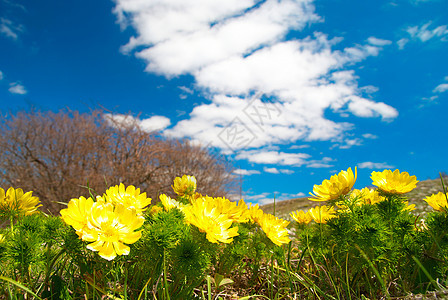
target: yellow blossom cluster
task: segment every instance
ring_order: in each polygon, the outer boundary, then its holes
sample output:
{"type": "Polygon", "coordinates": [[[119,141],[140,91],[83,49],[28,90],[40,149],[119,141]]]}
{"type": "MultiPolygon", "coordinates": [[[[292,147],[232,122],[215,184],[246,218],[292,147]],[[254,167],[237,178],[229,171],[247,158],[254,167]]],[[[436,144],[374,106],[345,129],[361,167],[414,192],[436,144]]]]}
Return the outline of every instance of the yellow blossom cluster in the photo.
{"type": "Polygon", "coordinates": [[[317,206],[310,209],[309,211],[305,212],[302,210],[297,210],[289,214],[297,223],[302,224],[307,224],[314,220],[314,222],[319,223],[325,224],[330,219],[336,217],[334,207],[332,206],[323,205],[321,206],[317,206]]]}
{"type": "MultiPolygon", "coordinates": [[[[330,180],[326,179],[319,185],[314,185],[313,189],[313,193],[309,193],[314,197],[308,199],[315,201],[327,201],[336,200],[345,195],[349,194],[353,187],[357,177],[357,171],[355,167],[355,174],[350,167],[347,171],[341,171],[339,174],[331,176],[330,180]]],[[[415,188],[418,181],[415,176],[411,176],[406,172],[401,172],[397,169],[392,172],[391,170],[385,170],[381,172],[372,172],[371,177],[373,181],[373,185],[377,186],[382,192],[390,194],[404,194],[409,192],[415,188]]],[[[359,191],[355,190],[351,193],[351,197],[355,197],[362,193],[361,199],[367,203],[373,204],[382,201],[382,198],[378,195],[376,191],[365,188],[359,191]]]]}
{"type": "Polygon", "coordinates": [[[266,234],[269,239],[275,244],[279,246],[283,244],[289,243],[290,241],[286,227],[289,225],[289,221],[282,220],[273,215],[265,213],[260,209],[258,204],[249,208],[249,220],[255,223],[257,223],[266,234]]]}
{"type": "Polygon", "coordinates": [[[238,227],[233,225],[234,221],[222,208],[217,206],[215,198],[209,197],[202,197],[193,200],[191,204],[184,207],[183,211],[186,218],[186,222],[195,226],[202,232],[206,232],[206,237],[210,242],[215,243],[221,242],[224,243],[229,243],[233,241],[233,237],[238,236],[238,227]]]}
{"type": "Polygon", "coordinates": [[[3,216],[15,217],[21,215],[30,215],[38,212],[37,208],[43,205],[39,205],[40,202],[38,197],[32,195],[33,192],[31,191],[24,193],[21,188],[13,189],[15,188],[11,187],[5,192],[4,188],[0,188],[0,214],[3,216]]]}
{"type": "Polygon", "coordinates": [[[118,255],[128,255],[131,249],[125,244],[134,244],[141,236],[141,231],[136,231],[142,226],[144,222],[143,212],[150,203],[151,199],[146,197],[146,193],[140,193],[140,190],[131,185],[126,188],[123,184],[121,184],[108,189],[103,196],[97,196],[96,201],[91,198],[80,197],[69,201],[67,208],[60,211],[62,218],[66,223],[74,228],[81,239],[88,242],[87,248],[93,251],[98,251],[98,254],[105,259],[110,260],[114,259],[118,255]]]}
{"type": "Polygon", "coordinates": [[[258,224],[274,244],[279,245],[290,242],[286,228],[289,223],[274,216],[269,214],[265,214],[257,205],[248,207],[242,198],[237,204],[224,197],[216,197],[204,196],[196,192],[196,180],[194,176],[184,175],[175,179],[172,188],[177,195],[183,199],[188,199],[189,203],[185,204],[164,194],[159,196],[164,209],[168,211],[174,208],[180,209],[184,214],[187,223],[197,227],[202,232],[206,233],[206,238],[213,243],[229,243],[233,241],[233,237],[238,236],[238,227],[234,224],[245,223],[251,221],[258,224]]]}
{"type": "MultiPolygon", "coordinates": [[[[391,170],[385,170],[381,172],[372,172],[371,177],[373,184],[379,188],[375,189],[364,188],[360,190],[356,189],[352,190],[357,177],[357,172],[356,167],[354,174],[351,168],[346,171],[342,171],[338,174],[333,176],[329,179],[324,180],[321,185],[314,185],[312,196],[309,200],[318,201],[326,201],[339,200],[336,203],[340,209],[344,210],[348,209],[346,203],[343,199],[349,199],[355,205],[375,204],[385,200],[384,194],[402,194],[407,193],[414,189],[418,181],[415,176],[411,176],[406,172],[401,172],[397,169],[393,171],[391,170]],[[341,198],[347,196],[346,198],[341,198]]],[[[306,212],[297,210],[289,215],[299,224],[307,224],[313,220],[317,223],[325,223],[330,219],[335,217],[335,211],[333,206],[324,206],[315,207],[306,212]]],[[[447,201],[448,197],[441,193],[429,197],[425,200],[436,210],[442,210],[443,207],[448,207],[447,201]]],[[[415,204],[404,203],[408,205],[403,209],[410,211],[415,209],[415,204]]]]}
{"type": "Polygon", "coordinates": [[[360,189],[362,190],[356,189],[353,190],[350,195],[350,199],[351,199],[356,202],[356,204],[360,205],[365,204],[375,204],[385,200],[385,198],[379,194],[377,190],[364,187],[366,188],[360,189]]]}

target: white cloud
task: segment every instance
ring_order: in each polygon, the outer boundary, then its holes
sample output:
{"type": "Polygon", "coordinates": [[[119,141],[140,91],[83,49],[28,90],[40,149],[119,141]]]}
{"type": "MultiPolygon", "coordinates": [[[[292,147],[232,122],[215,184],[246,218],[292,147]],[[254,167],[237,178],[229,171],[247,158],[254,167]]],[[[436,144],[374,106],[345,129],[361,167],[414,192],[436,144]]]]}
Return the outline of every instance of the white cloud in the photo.
{"type": "Polygon", "coordinates": [[[357,96],[353,96],[356,100],[349,103],[349,110],[355,115],[361,117],[367,117],[380,116],[384,119],[392,119],[398,116],[398,111],[394,108],[388,105],[361,98],[357,96]]]}
{"type": "Polygon", "coordinates": [[[272,168],[265,167],[264,166],[263,171],[267,173],[278,174],[280,173],[278,169],[274,167],[272,168]]]}
{"type": "Polygon", "coordinates": [[[440,84],[434,88],[432,92],[433,94],[432,96],[423,98],[423,100],[428,101],[433,101],[438,99],[439,97],[438,93],[439,94],[443,93],[447,91],[448,91],[448,83],[445,81],[448,81],[448,77],[447,75],[444,79],[445,82],[440,84]],[[434,95],[435,93],[436,95],[434,95]]]}
{"type": "Polygon", "coordinates": [[[330,163],[335,160],[334,159],[327,157],[325,157],[321,160],[312,160],[307,163],[307,167],[310,168],[329,168],[334,166],[330,163]]]}
{"type": "Polygon", "coordinates": [[[363,169],[390,169],[394,168],[394,167],[388,164],[383,162],[383,163],[366,162],[362,162],[357,165],[358,168],[363,169]]]}
{"type": "Polygon", "coordinates": [[[239,169],[237,169],[233,171],[234,174],[239,175],[249,175],[260,174],[260,171],[256,170],[239,169]]]}
{"type": "Polygon", "coordinates": [[[443,83],[439,85],[432,91],[435,93],[442,93],[448,90],[448,83],[443,83]]]}
{"type": "Polygon", "coordinates": [[[162,116],[152,116],[152,117],[145,119],[141,120],[140,122],[140,126],[143,130],[148,131],[157,131],[162,130],[169,126],[171,123],[170,119],[166,117],[162,116]]]}
{"type": "Polygon", "coordinates": [[[300,153],[288,153],[276,151],[264,150],[251,150],[247,151],[242,151],[237,154],[236,159],[245,159],[251,162],[259,164],[275,164],[279,165],[300,166],[305,165],[306,161],[310,156],[308,154],[300,153]]]}
{"type": "Polygon", "coordinates": [[[254,195],[247,194],[243,197],[245,201],[248,205],[250,204],[254,205],[258,204],[261,205],[273,202],[273,196],[272,198],[270,197],[271,193],[265,192],[263,193],[262,193],[254,195]]]}
{"type": "Polygon", "coordinates": [[[405,46],[409,41],[409,39],[405,38],[403,38],[399,40],[398,39],[397,44],[400,50],[403,50],[405,46]]]}
{"type": "Polygon", "coordinates": [[[315,163],[311,163],[306,166],[309,168],[328,168],[333,167],[333,165],[325,163],[317,162],[313,162],[315,163]]]}
{"type": "Polygon", "coordinates": [[[0,80],[3,80],[4,76],[2,71],[0,71],[0,80]]]}
{"type": "Polygon", "coordinates": [[[376,139],[379,137],[373,134],[367,133],[365,134],[362,135],[362,136],[367,139],[376,139]]]}
{"type": "Polygon", "coordinates": [[[20,33],[23,32],[23,26],[21,25],[17,25],[12,21],[9,19],[3,18],[0,18],[0,34],[2,34],[5,36],[14,40],[17,40],[20,33]]]}
{"type": "Polygon", "coordinates": [[[190,1],[171,1],[167,4],[161,5],[159,1],[148,1],[137,11],[130,11],[123,7],[123,3],[129,3],[134,2],[137,6],[139,1],[119,1],[117,8],[120,7],[122,12],[131,13],[135,24],[141,32],[140,36],[133,40],[125,48],[131,50],[140,43],[133,41],[137,40],[144,44],[152,44],[153,46],[140,51],[136,55],[148,62],[146,70],[170,77],[182,74],[191,73],[205,66],[236,56],[246,55],[252,51],[263,45],[269,44],[282,38],[292,28],[302,29],[309,21],[316,20],[317,16],[309,12],[308,1],[298,1],[288,0],[280,2],[269,0],[246,12],[243,11],[250,8],[258,1],[225,1],[227,4],[219,4],[223,1],[190,1]]]}
{"type": "Polygon", "coordinates": [[[442,25],[437,27],[433,29],[429,29],[429,28],[432,23],[433,22],[429,22],[421,26],[418,26],[408,27],[406,31],[411,37],[411,38],[420,40],[422,42],[426,42],[435,37],[439,38],[443,41],[448,41],[448,29],[446,25],[442,25]]]}
{"type": "MultiPolygon", "coordinates": [[[[433,95],[435,96],[427,97],[423,97],[422,100],[430,102],[437,100],[439,97],[438,95],[433,95]]],[[[421,104],[419,107],[423,107],[421,104]]]]}
{"type": "Polygon", "coordinates": [[[25,87],[20,83],[18,82],[13,82],[15,83],[10,83],[10,88],[8,89],[10,93],[14,94],[18,94],[23,95],[27,93],[27,91],[25,87]]]}
{"type": "MultiPolygon", "coordinates": [[[[433,0],[410,0],[410,2],[416,5],[421,4],[419,3],[424,3],[432,1],[435,1],[433,0]]],[[[434,0],[437,1],[439,0],[434,0]]]]}
{"type": "Polygon", "coordinates": [[[105,114],[104,116],[111,126],[115,126],[132,127],[138,126],[142,129],[148,132],[157,131],[163,130],[171,124],[170,119],[163,116],[153,116],[149,118],[141,120],[130,115],[114,114],[105,114]]]}
{"type": "Polygon", "coordinates": [[[296,149],[301,149],[310,148],[310,145],[292,145],[289,149],[293,150],[296,149]]]}
{"type": "Polygon", "coordinates": [[[188,94],[192,95],[194,92],[192,89],[185,86],[179,86],[178,88],[183,92],[187,94],[188,94]]]}
{"type": "Polygon", "coordinates": [[[284,174],[288,174],[289,175],[294,174],[294,171],[293,170],[285,169],[280,169],[280,171],[279,169],[280,173],[284,174]]]}
{"type": "Polygon", "coordinates": [[[244,195],[244,199],[247,204],[252,203],[253,205],[257,204],[262,205],[273,203],[275,197],[275,202],[277,203],[281,201],[289,200],[306,196],[303,192],[295,193],[291,193],[265,192],[260,194],[254,195],[248,194],[244,195]]]}
{"type": "Polygon", "coordinates": [[[381,39],[374,37],[370,37],[369,36],[368,41],[371,45],[378,46],[384,46],[392,44],[392,41],[388,40],[381,39]]]}
{"type": "Polygon", "coordinates": [[[264,172],[274,174],[293,174],[294,172],[293,170],[285,169],[280,169],[273,167],[272,168],[264,167],[263,170],[264,172]]]}
{"type": "MultiPolygon", "coordinates": [[[[300,31],[311,24],[322,20],[315,14],[312,0],[225,0],[174,0],[166,1],[116,0],[115,12],[122,27],[132,25],[138,33],[121,49],[128,54],[132,52],[147,63],[146,71],[162,75],[168,78],[185,74],[192,75],[195,81],[195,88],[203,91],[210,101],[194,107],[188,118],[181,121],[163,132],[167,135],[180,138],[185,137],[220,148],[227,152],[243,150],[237,157],[263,163],[268,151],[249,157],[245,155],[251,149],[273,145],[294,143],[298,141],[341,140],[354,125],[346,122],[336,122],[327,118],[324,113],[329,109],[342,115],[350,114],[360,117],[379,117],[385,120],[393,119],[398,115],[397,111],[387,104],[363,98],[362,94],[376,91],[374,86],[359,87],[355,73],[347,68],[371,56],[376,56],[390,41],[369,36],[366,44],[359,44],[340,50],[332,49],[342,38],[329,39],[325,34],[317,32],[301,39],[286,40],[287,34],[293,30],[300,31]],[[261,95],[273,102],[268,104],[260,99],[261,95]],[[244,131],[238,138],[235,133],[244,131]]],[[[294,157],[298,160],[290,165],[302,165],[306,157],[294,157]]]]}
{"type": "Polygon", "coordinates": [[[358,138],[353,138],[355,139],[346,139],[342,142],[345,142],[341,145],[339,145],[339,148],[344,149],[348,149],[354,146],[357,146],[362,145],[362,140],[358,138]]]}

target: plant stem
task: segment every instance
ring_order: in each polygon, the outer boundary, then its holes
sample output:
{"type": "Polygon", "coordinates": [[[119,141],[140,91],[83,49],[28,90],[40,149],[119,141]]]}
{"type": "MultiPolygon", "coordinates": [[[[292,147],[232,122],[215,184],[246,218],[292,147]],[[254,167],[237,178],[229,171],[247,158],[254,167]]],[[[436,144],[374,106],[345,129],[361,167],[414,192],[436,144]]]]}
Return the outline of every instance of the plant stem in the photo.
{"type": "Polygon", "coordinates": [[[170,298],[168,288],[167,274],[166,265],[166,255],[165,250],[164,248],[163,255],[163,269],[164,283],[164,287],[163,287],[165,296],[166,298],[164,299],[170,300],[170,298]]]}

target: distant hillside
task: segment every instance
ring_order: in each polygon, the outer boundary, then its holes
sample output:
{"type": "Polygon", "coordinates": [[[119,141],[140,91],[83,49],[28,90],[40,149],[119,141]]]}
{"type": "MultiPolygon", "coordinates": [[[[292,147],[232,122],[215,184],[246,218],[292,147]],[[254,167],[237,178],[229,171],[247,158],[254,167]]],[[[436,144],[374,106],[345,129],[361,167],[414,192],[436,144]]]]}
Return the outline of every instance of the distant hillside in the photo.
{"type": "MultiPolygon", "coordinates": [[[[425,197],[442,191],[441,179],[430,179],[428,180],[419,181],[415,189],[406,195],[409,199],[409,203],[417,205],[414,213],[424,213],[433,209],[424,201],[425,197]]],[[[289,212],[297,210],[302,210],[306,211],[315,206],[325,204],[326,202],[309,201],[307,196],[302,198],[298,198],[276,202],[275,205],[275,215],[282,218],[289,219],[289,212]]],[[[263,205],[259,207],[266,213],[274,213],[274,203],[263,205]]],[[[448,182],[448,178],[444,177],[445,184],[448,182]]]]}

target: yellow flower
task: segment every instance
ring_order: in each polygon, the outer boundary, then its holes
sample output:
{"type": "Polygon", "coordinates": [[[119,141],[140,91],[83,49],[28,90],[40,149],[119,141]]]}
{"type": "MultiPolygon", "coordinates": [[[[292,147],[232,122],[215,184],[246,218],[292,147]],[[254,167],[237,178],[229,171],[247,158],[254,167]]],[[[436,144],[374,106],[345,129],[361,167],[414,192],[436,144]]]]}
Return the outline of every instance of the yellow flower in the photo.
{"type": "Polygon", "coordinates": [[[290,241],[286,227],[290,222],[280,219],[270,214],[263,214],[258,223],[269,239],[275,244],[279,246],[289,243],[290,241]]]}
{"type": "MultiPolygon", "coordinates": [[[[233,220],[234,222],[243,223],[248,221],[249,213],[247,206],[242,198],[238,203],[230,201],[230,200],[224,197],[217,197],[212,200],[215,204],[217,210],[224,214],[227,214],[229,218],[233,220]]],[[[211,197],[206,197],[207,200],[211,197]]]]}
{"type": "Polygon", "coordinates": [[[397,169],[393,172],[390,170],[385,170],[382,172],[372,172],[371,177],[373,181],[373,185],[377,186],[381,190],[387,193],[396,194],[404,194],[409,192],[415,188],[418,181],[415,176],[411,176],[406,172],[401,172],[397,169]]]}
{"type": "Polygon", "coordinates": [[[443,210],[448,208],[447,197],[448,197],[448,193],[446,194],[439,192],[439,193],[429,196],[424,199],[434,210],[439,211],[443,211],[443,210]]]}
{"type": "Polygon", "coordinates": [[[405,202],[406,206],[406,207],[403,208],[403,211],[412,211],[416,209],[416,208],[415,204],[410,204],[409,206],[408,201],[405,202]]]}
{"type": "Polygon", "coordinates": [[[220,242],[225,243],[229,243],[233,241],[233,237],[238,235],[238,227],[231,227],[234,221],[226,214],[224,214],[216,208],[214,201],[208,201],[204,198],[196,198],[190,205],[184,207],[186,222],[195,226],[202,232],[206,232],[206,238],[212,243],[216,243],[220,242]]]}
{"type": "Polygon", "coordinates": [[[372,204],[372,205],[385,200],[385,198],[379,195],[378,191],[373,189],[370,189],[366,187],[360,190],[356,189],[354,189],[350,195],[350,198],[358,200],[357,203],[362,204],[372,204]]]}
{"type": "Polygon", "coordinates": [[[316,223],[321,223],[325,224],[329,219],[336,217],[334,207],[330,207],[325,205],[321,206],[317,206],[309,210],[309,213],[313,219],[316,223]]]}
{"type": "Polygon", "coordinates": [[[181,208],[181,203],[164,194],[160,194],[159,198],[165,209],[167,211],[171,210],[173,208],[181,208]]]}
{"type": "Polygon", "coordinates": [[[146,193],[141,193],[139,188],[136,189],[132,184],[126,188],[121,182],[120,184],[109,188],[105,193],[104,197],[106,201],[115,205],[121,204],[128,209],[135,210],[139,214],[141,214],[151,202],[152,199],[147,197],[146,193]]]}
{"type": "Polygon", "coordinates": [[[249,222],[250,221],[258,224],[265,233],[268,238],[276,245],[280,245],[284,243],[288,243],[290,241],[286,227],[289,223],[289,222],[278,218],[270,214],[266,214],[260,209],[258,203],[253,207],[251,202],[247,214],[249,222]]]}
{"type": "Polygon", "coordinates": [[[258,223],[261,218],[264,214],[264,212],[260,209],[258,204],[257,204],[254,206],[253,207],[251,202],[250,204],[248,216],[249,220],[255,223],[258,223]]]}
{"type": "Polygon", "coordinates": [[[32,195],[32,191],[26,192],[25,194],[21,188],[14,189],[12,186],[6,192],[0,187],[0,214],[3,215],[15,216],[20,215],[30,215],[38,212],[37,208],[43,205],[38,205],[40,201],[38,197],[32,195]]]}
{"type": "Polygon", "coordinates": [[[314,194],[310,193],[314,198],[309,198],[309,200],[316,201],[323,201],[334,200],[338,198],[342,195],[348,194],[352,188],[356,180],[357,174],[357,170],[355,166],[355,175],[350,167],[347,171],[342,171],[337,175],[331,176],[330,180],[327,179],[323,181],[321,185],[314,185],[313,190],[314,194]]]}
{"type": "Polygon", "coordinates": [[[110,260],[114,259],[118,255],[125,255],[129,254],[130,250],[129,246],[125,245],[135,243],[141,236],[141,231],[135,231],[143,225],[144,219],[138,216],[136,211],[128,209],[121,204],[115,206],[111,203],[95,202],[92,207],[91,212],[88,219],[90,230],[83,235],[83,240],[93,243],[88,244],[87,248],[93,251],[98,251],[98,254],[105,259],[110,260]]]}
{"type": "Polygon", "coordinates": [[[306,213],[302,210],[296,210],[295,212],[291,212],[290,215],[297,223],[302,224],[307,224],[311,222],[312,218],[310,214],[308,212],[306,213]]]}
{"type": "Polygon", "coordinates": [[[71,199],[67,206],[67,208],[60,211],[61,216],[65,223],[72,226],[76,231],[79,237],[82,238],[84,234],[90,231],[88,224],[88,217],[90,216],[92,208],[94,202],[92,198],[86,198],[82,196],[77,199],[71,199]]]}
{"type": "Polygon", "coordinates": [[[184,196],[185,195],[190,196],[194,194],[196,190],[197,185],[196,178],[193,176],[187,175],[183,175],[182,178],[178,177],[176,177],[174,181],[174,185],[172,185],[174,192],[180,196],[184,196]]]}

